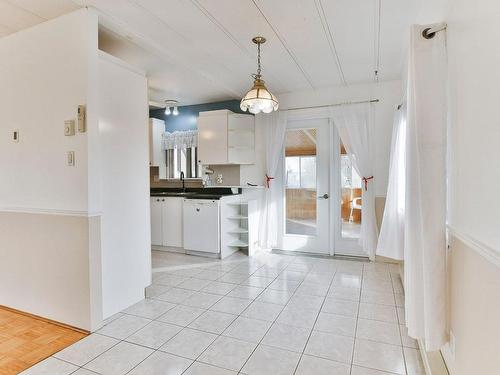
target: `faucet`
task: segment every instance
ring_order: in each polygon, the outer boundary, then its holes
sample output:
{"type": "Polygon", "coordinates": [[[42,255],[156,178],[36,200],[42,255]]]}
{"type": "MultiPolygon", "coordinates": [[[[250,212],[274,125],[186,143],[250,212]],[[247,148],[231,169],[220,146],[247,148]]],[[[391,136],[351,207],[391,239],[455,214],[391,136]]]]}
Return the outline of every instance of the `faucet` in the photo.
{"type": "Polygon", "coordinates": [[[186,192],[185,181],[185,176],[183,171],[181,171],[180,174],[180,180],[182,183],[182,188],[183,192],[186,192]]]}

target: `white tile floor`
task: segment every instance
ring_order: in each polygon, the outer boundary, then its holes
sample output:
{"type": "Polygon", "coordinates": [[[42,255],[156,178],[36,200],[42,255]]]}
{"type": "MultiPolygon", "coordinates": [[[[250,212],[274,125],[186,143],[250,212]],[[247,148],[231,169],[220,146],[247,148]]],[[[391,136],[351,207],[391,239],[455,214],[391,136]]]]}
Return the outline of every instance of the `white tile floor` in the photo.
{"type": "Polygon", "coordinates": [[[102,329],[29,369],[22,374],[41,375],[96,375],[145,374],[227,375],[231,374],[262,375],[298,374],[303,375],[380,375],[389,374],[412,375],[425,374],[415,342],[407,336],[404,321],[402,286],[395,268],[390,265],[310,257],[268,254],[249,259],[238,253],[223,261],[166,253],[154,252],[154,283],[147,291],[148,298],[109,319],[102,329]]]}

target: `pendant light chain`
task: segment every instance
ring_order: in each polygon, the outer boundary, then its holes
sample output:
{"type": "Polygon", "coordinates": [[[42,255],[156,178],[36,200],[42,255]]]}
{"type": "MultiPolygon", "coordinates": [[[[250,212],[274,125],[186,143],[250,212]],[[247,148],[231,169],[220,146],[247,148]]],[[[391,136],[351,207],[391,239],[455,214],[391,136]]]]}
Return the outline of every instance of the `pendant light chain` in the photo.
{"type": "Polygon", "coordinates": [[[257,75],[256,77],[260,79],[261,77],[261,42],[257,43],[258,51],[258,55],[257,60],[258,64],[257,75]]]}

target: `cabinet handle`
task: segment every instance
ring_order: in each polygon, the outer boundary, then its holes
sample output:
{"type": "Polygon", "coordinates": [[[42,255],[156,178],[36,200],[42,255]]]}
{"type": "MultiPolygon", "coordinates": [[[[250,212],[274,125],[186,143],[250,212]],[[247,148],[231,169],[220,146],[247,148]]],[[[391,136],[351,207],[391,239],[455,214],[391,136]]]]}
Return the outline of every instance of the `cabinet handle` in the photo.
{"type": "Polygon", "coordinates": [[[196,208],[196,211],[199,212],[200,210],[200,208],[196,208]]]}
{"type": "Polygon", "coordinates": [[[161,200],[157,199],[155,200],[158,202],[161,200]]]}
{"type": "Polygon", "coordinates": [[[166,200],[162,199],[162,203],[163,202],[166,200]]]}

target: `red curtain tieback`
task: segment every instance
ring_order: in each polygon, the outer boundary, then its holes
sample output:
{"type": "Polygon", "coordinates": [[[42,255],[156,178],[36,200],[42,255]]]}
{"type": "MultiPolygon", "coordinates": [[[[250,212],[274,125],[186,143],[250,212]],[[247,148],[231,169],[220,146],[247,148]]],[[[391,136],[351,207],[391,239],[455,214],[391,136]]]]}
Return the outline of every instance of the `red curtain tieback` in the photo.
{"type": "Polygon", "coordinates": [[[266,182],[266,187],[269,188],[270,186],[270,181],[274,179],[274,177],[272,177],[266,174],[265,176],[266,182]]]}
{"type": "Polygon", "coordinates": [[[375,177],[373,176],[369,176],[371,177],[363,177],[362,179],[364,183],[365,187],[365,191],[367,191],[368,185],[369,180],[371,180],[375,177]]]}

